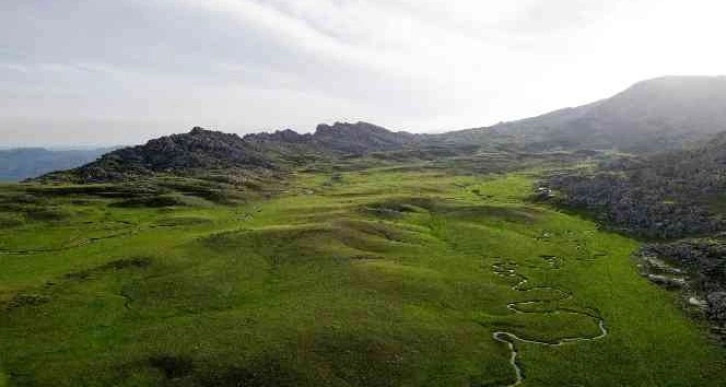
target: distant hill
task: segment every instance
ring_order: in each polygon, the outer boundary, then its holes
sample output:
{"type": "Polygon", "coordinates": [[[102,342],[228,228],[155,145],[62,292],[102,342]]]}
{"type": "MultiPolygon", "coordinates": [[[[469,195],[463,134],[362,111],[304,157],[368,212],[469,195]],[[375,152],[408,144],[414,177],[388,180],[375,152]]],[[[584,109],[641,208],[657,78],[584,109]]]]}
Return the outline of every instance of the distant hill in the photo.
{"type": "Polygon", "coordinates": [[[355,124],[337,123],[331,126],[323,124],[318,126],[313,137],[314,141],[324,148],[340,152],[352,154],[361,154],[370,152],[399,150],[421,136],[406,132],[393,132],[384,128],[363,122],[359,122],[355,124]]]}
{"type": "Polygon", "coordinates": [[[371,152],[397,150],[402,149],[421,136],[403,132],[393,132],[381,127],[362,122],[354,123],[336,123],[332,125],[319,125],[314,134],[300,134],[289,129],[272,133],[260,133],[241,136],[196,127],[187,133],[170,135],[148,141],[146,144],[119,149],[104,155],[96,161],[68,171],[55,172],[42,176],[39,180],[68,180],[80,182],[98,182],[119,180],[156,174],[197,175],[212,171],[233,174],[267,173],[286,169],[290,166],[308,163],[318,159],[329,159],[344,155],[359,155],[371,152]]]}
{"type": "Polygon", "coordinates": [[[112,150],[114,148],[106,148],[75,150],[51,150],[43,148],[13,148],[15,149],[0,150],[0,181],[19,181],[41,175],[56,170],[73,168],[91,162],[103,154],[112,150]]]}
{"type": "Polygon", "coordinates": [[[464,130],[435,135],[427,135],[397,132],[365,122],[320,124],[312,134],[301,134],[288,129],[271,133],[250,134],[243,137],[197,128],[188,133],[167,136],[152,140],[143,145],[120,149],[105,155],[97,161],[68,172],[50,174],[43,179],[69,179],[82,182],[115,180],[164,173],[183,175],[204,173],[212,170],[229,174],[242,174],[283,170],[288,167],[311,164],[318,160],[330,161],[343,156],[357,156],[380,152],[399,152],[396,158],[417,152],[456,155],[466,154],[505,153],[509,154],[583,150],[617,150],[631,153],[644,154],[677,149],[689,144],[694,144],[718,132],[726,131],[726,77],[662,77],[638,83],[613,97],[579,107],[563,109],[540,116],[496,125],[492,127],[464,130]]]}
{"type": "Polygon", "coordinates": [[[473,129],[447,133],[440,137],[452,142],[503,142],[515,145],[527,150],[562,149],[617,149],[630,152],[648,152],[679,148],[684,144],[726,130],[726,76],[712,77],[662,77],[641,82],[612,97],[583,106],[559,110],[536,117],[499,124],[492,127],[473,129]]]}

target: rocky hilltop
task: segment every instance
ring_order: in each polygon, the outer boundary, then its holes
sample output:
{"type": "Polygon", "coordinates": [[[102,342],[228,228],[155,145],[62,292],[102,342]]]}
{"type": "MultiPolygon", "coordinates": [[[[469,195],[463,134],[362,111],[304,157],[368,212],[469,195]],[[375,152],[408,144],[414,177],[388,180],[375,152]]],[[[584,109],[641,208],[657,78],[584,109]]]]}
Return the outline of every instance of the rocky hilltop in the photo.
{"type": "Polygon", "coordinates": [[[197,171],[236,168],[273,168],[272,164],[246,141],[237,135],[207,130],[195,126],[189,133],[166,136],[151,140],[144,145],[122,148],[103,155],[98,160],[69,171],[55,172],[39,177],[41,181],[66,179],[81,182],[98,182],[119,180],[162,173],[181,174],[189,174],[197,171]]]}
{"type": "Polygon", "coordinates": [[[55,172],[39,177],[40,181],[68,180],[78,182],[94,182],[115,181],[158,174],[189,175],[201,174],[211,171],[223,171],[228,173],[283,170],[287,167],[302,164],[321,158],[330,159],[344,155],[362,155],[370,152],[398,150],[403,148],[420,136],[405,132],[393,132],[384,128],[363,122],[353,123],[336,123],[332,125],[319,125],[313,134],[301,134],[289,129],[268,133],[257,133],[243,136],[195,127],[188,133],[170,135],[151,140],[143,145],[123,148],[103,155],[98,160],[68,171],[55,172]]]}
{"type": "Polygon", "coordinates": [[[397,132],[393,132],[378,126],[363,122],[359,122],[355,124],[337,123],[331,126],[323,124],[317,126],[313,139],[322,147],[344,153],[356,154],[360,154],[377,151],[387,151],[398,150],[413,142],[419,135],[401,131],[397,132]]]}

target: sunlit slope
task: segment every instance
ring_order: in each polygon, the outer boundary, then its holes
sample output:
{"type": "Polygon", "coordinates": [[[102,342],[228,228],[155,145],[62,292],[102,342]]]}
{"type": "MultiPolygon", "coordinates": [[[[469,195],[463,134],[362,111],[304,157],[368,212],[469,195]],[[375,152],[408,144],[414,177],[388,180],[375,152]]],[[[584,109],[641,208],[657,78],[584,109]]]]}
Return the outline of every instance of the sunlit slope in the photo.
{"type": "Polygon", "coordinates": [[[12,385],[231,385],[264,386],[508,385],[523,381],[523,385],[658,385],[699,386],[725,383],[724,352],[706,340],[702,331],[679,312],[672,296],[639,277],[629,256],[637,243],[623,237],[598,231],[593,223],[527,201],[533,180],[525,174],[479,178],[422,172],[401,173],[382,169],[336,175],[299,175],[284,196],[234,207],[205,203],[167,208],[123,208],[108,206],[109,200],[63,201],[64,214],[49,219],[6,218],[0,236],[0,295],[3,311],[0,321],[0,362],[12,385]]]}

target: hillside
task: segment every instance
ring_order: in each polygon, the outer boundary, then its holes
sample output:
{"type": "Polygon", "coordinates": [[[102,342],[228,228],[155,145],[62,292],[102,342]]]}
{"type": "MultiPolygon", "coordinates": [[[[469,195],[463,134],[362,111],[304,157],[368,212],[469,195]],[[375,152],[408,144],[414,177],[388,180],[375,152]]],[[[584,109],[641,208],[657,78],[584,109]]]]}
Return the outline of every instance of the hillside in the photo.
{"type": "Polygon", "coordinates": [[[136,202],[131,207],[121,185],[14,185],[0,190],[0,319],[1,377],[17,386],[332,386],[504,386],[522,383],[535,386],[720,385],[726,376],[723,350],[708,341],[699,327],[680,313],[670,294],[640,279],[630,257],[637,241],[598,229],[593,222],[529,201],[533,182],[530,173],[506,174],[495,169],[485,174],[459,173],[402,164],[385,169],[379,167],[340,173],[299,172],[279,194],[219,205],[202,197],[179,195],[180,202],[136,202]]]}
{"type": "Polygon", "coordinates": [[[445,140],[453,142],[464,141],[483,143],[488,142],[504,142],[526,150],[565,149],[616,149],[628,152],[651,152],[677,148],[688,143],[726,130],[726,76],[713,77],[663,77],[640,82],[612,97],[579,107],[562,109],[536,117],[499,124],[491,127],[465,130],[441,135],[445,140]]]}
{"type": "Polygon", "coordinates": [[[595,171],[585,170],[555,174],[546,183],[560,192],[563,204],[593,212],[603,221],[623,231],[649,238],[670,239],[696,235],[706,235],[726,229],[726,219],[723,215],[726,199],[723,195],[726,189],[726,133],[722,133],[694,148],[667,152],[645,157],[624,157],[602,164],[595,171]]]}
{"type": "Polygon", "coordinates": [[[151,140],[143,145],[119,149],[104,155],[96,161],[68,171],[55,172],[39,177],[39,181],[56,181],[93,182],[116,181],[163,174],[190,176],[205,174],[211,171],[237,175],[242,175],[280,171],[293,166],[308,164],[321,159],[326,160],[345,155],[361,155],[370,152],[400,150],[419,136],[404,132],[395,132],[367,123],[360,122],[355,124],[337,123],[331,126],[319,125],[313,134],[300,134],[289,129],[272,133],[260,133],[241,136],[196,127],[187,133],[171,135],[151,140]]]}
{"type": "Polygon", "coordinates": [[[56,150],[40,148],[13,148],[15,149],[0,150],[0,181],[20,181],[25,179],[35,177],[56,170],[74,168],[93,161],[103,154],[112,150],[112,148],[84,149],[74,150],[56,150]]]}
{"type": "Polygon", "coordinates": [[[726,152],[726,133],[722,133],[690,149],[666,152],[646,157],[630,156],[616,158],[593,169],[576,169],[554,174],[542,183],[556,191],[555,203],[570,209],[583,210],[597,219],[602,226],[650,240],[637,254],[643,274],[656,283],[671,289],[681,289],[686,310],[698,316],[703,314],[711,320],[714,335],[726,343],[726,258],[723,253],[726,249],[726,152]]]}

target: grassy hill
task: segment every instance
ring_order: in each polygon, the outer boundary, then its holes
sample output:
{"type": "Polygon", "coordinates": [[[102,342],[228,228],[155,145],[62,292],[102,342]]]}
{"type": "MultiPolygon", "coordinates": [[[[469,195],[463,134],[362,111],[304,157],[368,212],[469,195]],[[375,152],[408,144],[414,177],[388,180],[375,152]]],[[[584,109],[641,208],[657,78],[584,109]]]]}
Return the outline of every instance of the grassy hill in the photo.
{"type": "Polygon", "coordinates": [[[401,170],[400,166],[335,173],[297,173],[278,194],[225,204],[182,193],[185,202],[154,207],[120,205],[125,199],[108,194],[113,186],[7,186],[1,191],[16,207],[3,206],[6,219],[0,232],[1,367],[12,385],[202,385],[291,386],[504,385],[516,383],[519,375],[528,385],[718,385],[726,378],[723,350],[708,342],[698,325],[679,312],[674,296],[640,278],[629,256],[638,244],[628,238],[598,230],[594,223],[529,201],[536,176],[525,173],[477,176],[458,175],[439,169],[401,170]]]}

